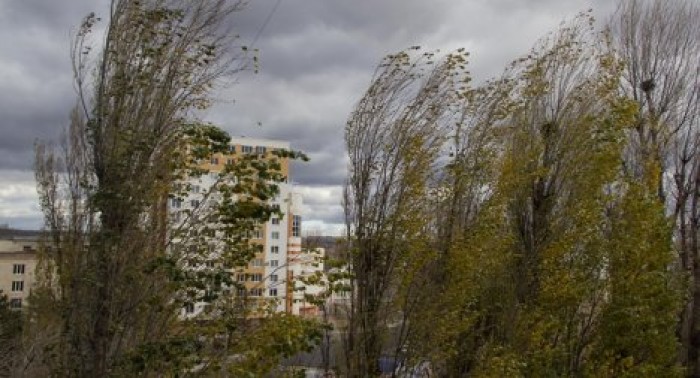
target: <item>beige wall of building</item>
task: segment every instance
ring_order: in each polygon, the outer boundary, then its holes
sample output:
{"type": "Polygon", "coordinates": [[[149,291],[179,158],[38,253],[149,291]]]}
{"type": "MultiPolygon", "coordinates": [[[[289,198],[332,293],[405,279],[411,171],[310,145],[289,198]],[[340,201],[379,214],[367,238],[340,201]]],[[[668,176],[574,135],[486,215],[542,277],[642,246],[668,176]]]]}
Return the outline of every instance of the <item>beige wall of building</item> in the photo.
{"type": "Polygon", "coordinates": [[[0,291],[9,298],[11,308],[19,309],[27,305],[27,301],[35,280],[35,271],[37,259],[37,251],[38,243],[36,237],[25,237],[3,236],[0,239],[0,291]]]}

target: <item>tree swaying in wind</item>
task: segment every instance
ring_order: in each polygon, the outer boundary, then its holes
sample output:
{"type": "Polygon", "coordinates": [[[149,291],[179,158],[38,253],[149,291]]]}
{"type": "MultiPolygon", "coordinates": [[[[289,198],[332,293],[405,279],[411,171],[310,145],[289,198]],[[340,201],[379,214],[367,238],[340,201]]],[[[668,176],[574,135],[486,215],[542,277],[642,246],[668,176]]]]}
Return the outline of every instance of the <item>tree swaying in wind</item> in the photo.
{"type": "Polygon", "coordinates": [[[252,306],[246,295],[230,295],[239,291],[231,270],[246,265],[259,248],[248,242],[249,234],[276,211],[266,202],[278,193],[277,183],[284,181],[279,159],[301,157],[292,151],[275,151],[264,159],[251,155],[226,166],[210,189],[201,194],[197,206],[178,215],[170,211],[167,204],[189,196],[192,182],[208,172],[199,166],[202,160],[227,151],[229,138],[225,132],[197,120],[193,114],[208,107],[211,90],[217,83],[245,67],[247,48],[235,45],[235,38],[228,30],[242,2],[218,0],[112,0],[100,51],[94,55],[90,41],[93,27],[101,20],[92,13],[81,25],[71,52],[78,98],[64,142],[59,153],[44,145],[37,146],[36,175],[47,231],[37,287],[31,299],[26,336],[13,368],[16,374],[93,377],[201,373],[223,370],[235,375],[264,373],[274,367],[279,358],[309,347],[320,336],[315,323],[290,316],[267,313],[265,307],[252,306]],[[182,308],[197,302],[207,302],[207,310],[195,317],[181,318],[182,308]]]}
{"type": "MultiPolygon", "coordinates": [[[[426,79],[414,74],[407,81],[394,59],[409,73],[416,65],[404,53],[390,56],[351,116],[345,134],[351,160],[346,201],[354,290],[347,330],[349,371],[358,367],[366,375],[377,374],[376,365],[381,355],[393,355],[405,369],[431,369],[440,376],[680,376],[675,328],[683,297],[683,278],[674,267],[673,233],[658,197],[658,169],[652,169],[659,154],[639,154],[635,160],[643,169],[626,171],[626,155],[640,111],[638,102],[621,91],[629,63],[613,49],[609,34],[596,32],[591,15],[583,14],[540,41],[528,55],[513,62],[502,77],[472,89],[462,70],[450,71],[449,79],[434,85],[441,68],[432,69],[426,79]],[[404,95],[410,88],[426,88],[426,99],[404,95]]],[[[455,55],[448,55],[444,64],[449,67],[455,55]]]]}
{"type": "Polygon", "coordinates": [[[655,185],[659,202],[665,205],[669,219],[674,227],[675,248],[677,252],[677,268],[690,279],[685,306],[681,314],[677,332],[681,343],[680,362],[687,366],[689,375],[700,375],[700,264],[700,247],[698,236],[700,229],[700,25],[700,6],[697,2],[684,0],[662,1],[627,0],[623,2],[609,24],[617,54],[627,63],[620,88],[621,92],[635,102],[637,106],[633,127],[629,128],[625,156],[625,170],[638,177],[647,177],[655,185]]]}

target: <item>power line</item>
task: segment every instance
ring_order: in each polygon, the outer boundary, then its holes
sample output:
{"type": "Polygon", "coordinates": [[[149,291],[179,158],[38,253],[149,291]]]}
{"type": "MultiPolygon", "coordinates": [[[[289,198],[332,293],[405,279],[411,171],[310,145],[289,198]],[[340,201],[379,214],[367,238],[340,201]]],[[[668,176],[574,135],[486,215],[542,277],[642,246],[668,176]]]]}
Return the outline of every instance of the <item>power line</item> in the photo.
{"type": "Polygon", "coordinates": [[[281,0],[277,0],[275,4],[271,10],[268,14],[265,20],[256,34],[250,46],[251,48],[255,45],[262,33],[264,31],[281,3],[281,0]]]}

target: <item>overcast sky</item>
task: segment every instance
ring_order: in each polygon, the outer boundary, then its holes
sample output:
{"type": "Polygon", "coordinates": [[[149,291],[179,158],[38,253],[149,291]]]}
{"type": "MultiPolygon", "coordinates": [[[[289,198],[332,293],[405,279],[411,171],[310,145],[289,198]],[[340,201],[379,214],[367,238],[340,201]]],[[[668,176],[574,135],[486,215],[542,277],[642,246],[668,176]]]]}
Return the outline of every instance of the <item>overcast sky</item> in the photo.
{"type": "MultiPolygon", "coordinates": [[[[261,69],[260,74],[242,73],[234,85],[217,93],[217,103],[205,116],[234,135],[289,140],[294,148],[305,151],[312,161],[294,165],[291,177],[304,197],[305,231],[338,234],[342,220],[340,200],[346,169],[343,129],[348,115],[367,87],[375,66],[384,55],[415,45],[444,51],[464,47],[471,52],[471,71],[477,80],[497,75],[507,62],[528,51],[537,39],[577,13],[592,8],[599,19],[606,19],[613,9],[615,2],[608,0],[250,0],[246,10],[238,15],[237,32],[246,44],[259,34],[256,47],[260,49],[261,69]]],[[[71,78],[69,51],[71,36],[84,15],[92,11],[104,16],[108,0],[0,0],[0,188],[0,222],[18,228],[40,228],[42,223],[32,174],[33,144],[37,139],[54,140],[67,124],[68,113],[75,99],[71,78]]]]}

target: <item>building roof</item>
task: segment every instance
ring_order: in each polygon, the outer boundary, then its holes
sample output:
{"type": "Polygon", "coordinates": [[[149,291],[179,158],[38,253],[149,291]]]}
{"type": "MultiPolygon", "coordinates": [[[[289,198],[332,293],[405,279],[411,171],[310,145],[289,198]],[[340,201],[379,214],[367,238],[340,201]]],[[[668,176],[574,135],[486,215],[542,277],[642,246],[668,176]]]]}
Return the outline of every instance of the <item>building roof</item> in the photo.
{"type": "Polygon", "coordinates": [[[0,239],[24,239],[24,240],[28,239],[32,240],[33,239],[38,239],[42,235],[42,231],[38,230],[23,230],[7,228],[0,228],[0,239]]]}

